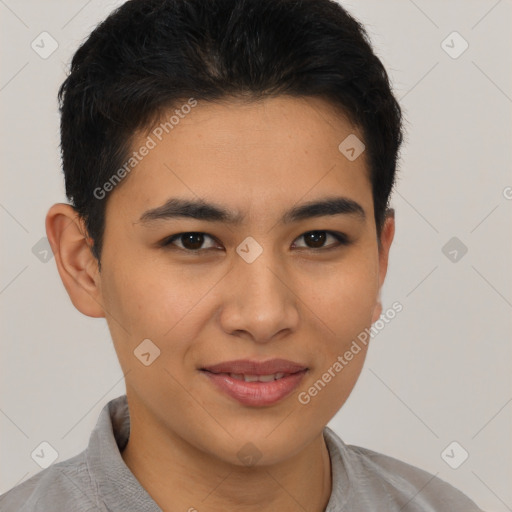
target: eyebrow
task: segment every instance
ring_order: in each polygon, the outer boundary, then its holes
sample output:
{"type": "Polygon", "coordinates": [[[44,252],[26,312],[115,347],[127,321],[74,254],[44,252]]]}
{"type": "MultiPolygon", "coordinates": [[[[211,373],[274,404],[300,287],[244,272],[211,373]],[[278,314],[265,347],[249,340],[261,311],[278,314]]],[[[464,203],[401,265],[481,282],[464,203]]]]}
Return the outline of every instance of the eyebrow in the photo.
{"type": "MultiPolygon", "coordinates": [[[[225,208],[223,206],[200,199],[193,200],[176,198],[171,198],[162,205],[146,211],[140,216],[139,223],[148,224],[158,221],[179,218],[189,218],[211,222],[221,222],[236,225],[243,223],[245,215],[225,208]]],[[[292,208],[284,213],[280,223],[287,224],[311,218],[326,216],[342,215],[352,215],[362,221],[366,219],[365,211],[361,205],[352,199],[344,197],[329,197],[319,200],[311,201],[292,208]]]]}

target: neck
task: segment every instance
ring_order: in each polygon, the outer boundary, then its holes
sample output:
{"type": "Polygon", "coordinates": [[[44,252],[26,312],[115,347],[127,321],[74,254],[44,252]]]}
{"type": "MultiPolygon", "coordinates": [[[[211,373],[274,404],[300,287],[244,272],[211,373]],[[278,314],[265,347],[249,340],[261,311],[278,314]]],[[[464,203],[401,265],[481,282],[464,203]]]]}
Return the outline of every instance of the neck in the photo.
{"type": "Polygon", "coordinates": [[[130,410],[130,438],[122,454],[123,460],[137,479],[163,511],[172,510],[222,512],[235,509],[239,512],[295,511],[302,510],[321,512],[325,510],[331,494],[331,468],[329,454],[322,433],[296,455],[275,465],[246,467],[230,464],[199,450],[174,433],[163,432],[150,421],[141,422],[137,412],[130,410]]]}

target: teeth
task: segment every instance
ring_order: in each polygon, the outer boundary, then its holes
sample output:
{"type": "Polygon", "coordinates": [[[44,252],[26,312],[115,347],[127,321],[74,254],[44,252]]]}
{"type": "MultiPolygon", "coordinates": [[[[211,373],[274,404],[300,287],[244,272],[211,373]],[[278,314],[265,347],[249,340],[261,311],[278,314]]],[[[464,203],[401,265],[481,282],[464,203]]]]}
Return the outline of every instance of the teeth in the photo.
{"type": "Polygon", "coordinates": [[[239,380],[243,380],[246,382],[257,382],[255,381],[264,382],[270,382],[284,377],[285,373],[279,371],[279,373],[268,375],[247,375],[230,373],[230,377],[239,380]]]}

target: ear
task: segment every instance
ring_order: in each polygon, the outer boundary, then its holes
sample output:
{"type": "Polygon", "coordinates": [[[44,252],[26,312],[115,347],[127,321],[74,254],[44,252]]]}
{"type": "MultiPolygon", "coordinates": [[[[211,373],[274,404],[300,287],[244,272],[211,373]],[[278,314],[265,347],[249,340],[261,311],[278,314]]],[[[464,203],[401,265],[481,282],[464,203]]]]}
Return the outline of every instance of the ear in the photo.
{"type": "Polygon", "coordinates": [[[395,214],[394,209],[387,209],[379,243],[379,289],[377,302],[373,313],[372,322],[373,323],[378,320],[382,312],[381,291],[387,272],[390,247],[394,237],[395,229],[395,214]]]}
{"type": "Polygon", "coordinates": [[[46,217],[46,233],[54,255],[60,277],[74,306],[85,315],[92,317],[104,317],[101,295],[100,279],[98,263],[92,252],[89,238],[83,220],[70,204],[57,203],[50,208],[46,217]]]}

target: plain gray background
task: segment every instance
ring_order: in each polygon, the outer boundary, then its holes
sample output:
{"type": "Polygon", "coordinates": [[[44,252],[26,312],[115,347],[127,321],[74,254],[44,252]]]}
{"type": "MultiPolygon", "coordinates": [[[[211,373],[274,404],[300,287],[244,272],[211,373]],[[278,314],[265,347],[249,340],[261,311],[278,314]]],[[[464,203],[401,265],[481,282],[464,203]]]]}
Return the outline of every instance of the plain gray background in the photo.
{"type": "MultiPolygon", "coordinates": [[[[404,310],[373,339],[363,372],[349,400],[329,425],[348,443],[367,447],[419,466],[456,486],[488,511],[512,511],[512,388],[511,384],[512,234],[512,118],[512,8],[511,1],[354,0],[341,3],[366,26],[376,50],[387,68],[406,118],[406,141],[402,150],[398,186],[392,200],[398,226],[391,252],[389,273],[383,290],[384,310],[399,300],[404,310]],[[454,466],[464,449],[470,456],[455,470],[440,456],[453,440],[459,444],[448,453],[454,466]],[[443,247],[455,236],[454,246],[443,247]]],[[[52,256],[44,262],[44,218],[51,203],[66,202],[59,153],[57,90],[66,75],[71,56],[93,27],[122,1],[0,0],[2,64],[0,81],[2,178],[0,191],[1,253],[0,296],[1,309],[0,494],[41,470],[30,454],[45,440],[57,450],[59,462],[84,450],[101,409],[109,400],[126,392],[105,319],[86,318],[73,307],[61,282],[52,256]],[[59,46],[47,59],[32,50],[31,41],[38,41],[47,31],[59,46]]]]}

